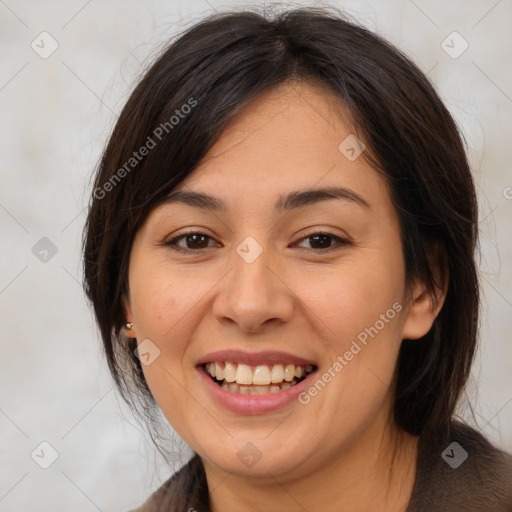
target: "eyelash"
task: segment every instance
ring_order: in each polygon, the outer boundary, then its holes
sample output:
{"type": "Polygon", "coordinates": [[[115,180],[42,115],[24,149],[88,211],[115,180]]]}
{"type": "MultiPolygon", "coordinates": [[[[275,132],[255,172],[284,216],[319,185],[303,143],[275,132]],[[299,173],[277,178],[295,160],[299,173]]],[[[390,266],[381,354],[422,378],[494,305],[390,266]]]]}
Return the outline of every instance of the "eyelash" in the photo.
{"type": "MultiPolygon", "coordinates": [[[[328,247],[324,249],[305,249],[326,253],[338,249],[342,247],[351,245],[350,241],[328,232],[319,231],[321,232],[315,232],[301,238],[298,242],[308,239],[310,239],[316,236],[324,236],[332,239],[337,242],[338,245],[328,247]]],[[[207,249],[208,247],[197,250],[185,248],[178,246],[177,243],[179,240],[184,239],[193,235],[199,235],[213,240],[213,238],[203,233],[196,231],[190,231],[181,234],[166,242],[163,245],[170,247],[174,251],[184,253],[198,252],[202,249],[207,249]]]]}

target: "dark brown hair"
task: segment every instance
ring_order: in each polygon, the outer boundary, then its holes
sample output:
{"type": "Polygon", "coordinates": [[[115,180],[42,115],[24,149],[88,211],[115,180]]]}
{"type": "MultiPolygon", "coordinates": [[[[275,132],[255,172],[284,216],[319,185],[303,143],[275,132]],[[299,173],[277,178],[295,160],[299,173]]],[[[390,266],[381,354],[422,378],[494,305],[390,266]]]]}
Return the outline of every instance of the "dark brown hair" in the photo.
{"type": "Polygon", "coordinates": [[[261,93],[287,81],[302,80],[327,86],[349,111],[357,131],[367,142],[372,165],[386,176],[393,202],[400,218],[407,282],[422,281],[433,295],[447,283],[447,298],[429,333],[421,341],[403,340],[397,366],[394,414],[396,425],[412,434],[427,433],[448,425],[467,379],[476,346],[479,292],[474,255],[477,231],[477,209],[474,186],[462,139],[451,116],[425,75],[399,50],[368,30],[346,20],[336,9],[301,8],[270,16],[248,11],[216,14],[194,25],[170,44],[144,74],[123,109],[107,145],[98,168],[84,236],[84,288],[94,308],[110,370],[125,400],[139,413],[149,414],[157,408],[134,352],[136,341],[124,339],[120,329],[125,322],[121,298],[127,290],[127,272],[131,247],[135,234],[147,216],[197,165],[238,110],[261,93]],[[134,151],[149,145],[150,138],[156,145],[144,156],[132,161],[134,151]],[[438,261],[443,263],[443,273],[435,272],[438,261]]]}

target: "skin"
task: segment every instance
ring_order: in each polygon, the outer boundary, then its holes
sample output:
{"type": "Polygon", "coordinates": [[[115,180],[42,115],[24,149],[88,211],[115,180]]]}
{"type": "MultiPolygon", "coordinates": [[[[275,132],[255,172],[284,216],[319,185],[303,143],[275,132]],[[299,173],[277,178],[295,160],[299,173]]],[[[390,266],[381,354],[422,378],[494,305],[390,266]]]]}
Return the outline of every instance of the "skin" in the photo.
{"type": "Polygon", "coordinates": [[[164,204],[154,209],[136,235],[130,256],[129,293],[124,302],[127,321],[135,323],[128,333],[140,342],[148,338],[160,349],[160,356],[143,368],[146,380],[165,416],[181,437],[201,456],[208,478],[212,511],[257,510],[266,512],[296,510],[350,511],[383,510],[406,510],[415,477],[417,438],[396,430],[392,417],[393,375],[402,338],[416,339],[427,333],[442,304],[443,296],[436,307],[421,282],[406,287],[399,223],[384,177],[371,168],[363,156],[351,162],[337,147],[354,130],[342,105],[328,90],[305,83],[285,84],[261,95],[239,111],[195,171],[176,189],[207,193],[226,201],[228,210],[212,212],[184,204],[164,204]],[[396,302],[403,308],[306,406],[295,401],[281,410],[258,415],[240,415],[217,406],[199,377],[195,362],[212,351],[235,348],[251,352],[279,349],[317,362],[320,375],[348,350],[356,336],[377,321],[396,302]],[[348,199],[323,200],[285,212],[272,208],[281,194],[326,186],[340,186],[355,192],[369,204],[368,208],[348,199]],[[254,238],[264,250],[254,262],[246,263],[235,250],[248,235],[254,238]],[[189,252],[179,253],[163,243],[181,235],[184,227],[211,237],[198,241],[182,238],[178,243],[189,252]],[[254,466],[246,467],[236,455],[250,441],[263,456],[254,466]],[[334,237],[326,240],[328,251],[309,237],[323,231],[350,241],[340,245],[334,237]]]}

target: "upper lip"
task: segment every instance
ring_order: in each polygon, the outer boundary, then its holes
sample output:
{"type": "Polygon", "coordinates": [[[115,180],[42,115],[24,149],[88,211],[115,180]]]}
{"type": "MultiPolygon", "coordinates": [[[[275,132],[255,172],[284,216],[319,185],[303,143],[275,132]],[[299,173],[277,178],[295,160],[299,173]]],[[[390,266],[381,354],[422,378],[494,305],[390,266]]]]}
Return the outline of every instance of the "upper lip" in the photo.
{"type": "Polygon", "coordinates": [[[238,350],[223,350],[210,353],[198,360],[197,366],[212,362],[229,362],[246,364],[252,366],[275,364],[293,364],[297,366],[313,365],[316,366],[315,362],[289,353],[278,351],[267,351],[250,353],[238,350]]]}

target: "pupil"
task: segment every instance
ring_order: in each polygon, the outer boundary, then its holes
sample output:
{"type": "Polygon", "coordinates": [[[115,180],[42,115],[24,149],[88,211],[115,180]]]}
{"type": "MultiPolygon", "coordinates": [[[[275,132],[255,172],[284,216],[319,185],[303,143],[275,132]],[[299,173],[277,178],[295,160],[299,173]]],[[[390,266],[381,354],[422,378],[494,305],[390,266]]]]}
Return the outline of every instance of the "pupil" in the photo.
{"type": "Polygon", "coordinates": [[[320,238],[319,246],[322,247],[329,246],[328,239],[329,241],[329,236],[327,235],[316,235],[312,236],[312,242],[317,244],[320,238]]]}
{"type": "Polygon", "coordinates": [[[201,244],[200,239],[203,239],[203,244],[205,239],[204,235],[195,234],[189,236],[189,240],[192,239],[192,245],[199,247],[201,244]],[[199,239],[199,244],[198,242],[199,239]]]}

